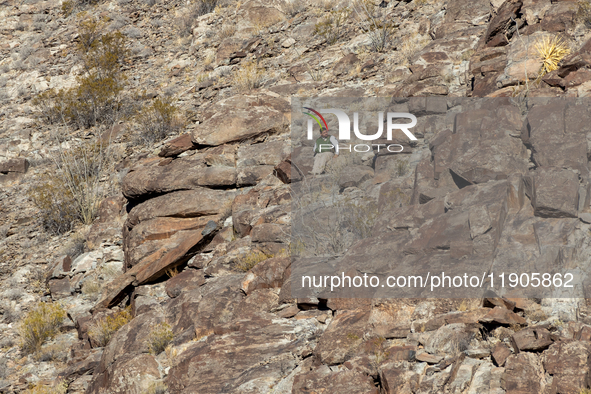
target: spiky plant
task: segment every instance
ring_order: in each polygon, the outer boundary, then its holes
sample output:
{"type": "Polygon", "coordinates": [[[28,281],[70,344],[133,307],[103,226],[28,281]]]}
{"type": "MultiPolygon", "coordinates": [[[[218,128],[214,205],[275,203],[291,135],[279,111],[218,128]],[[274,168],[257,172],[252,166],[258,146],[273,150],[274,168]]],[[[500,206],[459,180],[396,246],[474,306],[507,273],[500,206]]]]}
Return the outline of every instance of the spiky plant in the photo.
{"type": "Polygon", "coordinates": [[[540,72],[540,76],[542,76],[557,69],[559,63],[564,57],[570,53],[570,49],[567,44],[562,39],[557,36],[552,37],[547,36],[538,42],[536,46],[539,56],[543,63],[540,72]]]}

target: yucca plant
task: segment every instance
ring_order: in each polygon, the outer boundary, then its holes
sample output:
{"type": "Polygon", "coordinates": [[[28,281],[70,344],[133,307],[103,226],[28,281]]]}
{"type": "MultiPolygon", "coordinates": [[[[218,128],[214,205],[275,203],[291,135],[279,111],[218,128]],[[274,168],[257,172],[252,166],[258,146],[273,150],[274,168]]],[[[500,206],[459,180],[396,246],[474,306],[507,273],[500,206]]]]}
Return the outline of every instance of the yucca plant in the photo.
{"type": "Polygon", "coordinates": [[[567,44],[560,38],[556,36],[553,37],[547,36],[538,42],[536,46],[539,56],[543,63],[540,72],[540,76],[542,76],[557,69],[559,63],[564,57],[570,53],[570,49],[567,44]]]}

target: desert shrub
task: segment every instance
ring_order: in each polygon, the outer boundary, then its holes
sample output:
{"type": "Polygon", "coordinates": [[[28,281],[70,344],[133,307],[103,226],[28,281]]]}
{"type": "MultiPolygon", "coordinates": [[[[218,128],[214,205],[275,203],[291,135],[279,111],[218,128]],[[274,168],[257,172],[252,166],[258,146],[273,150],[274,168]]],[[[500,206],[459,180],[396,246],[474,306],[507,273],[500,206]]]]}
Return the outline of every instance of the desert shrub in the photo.
{"type": "Polygon", "coordinates": [[[577,3],[577,9],[576,18],[587,27],[591,29],[591,2],[588,0],[579,0],[577,3]]]}
{"type": "Polygon", "coordinates": [[[40,303],[29,311],[23,320],[19,328],[19,332],[21,339],[21,348],[26,353],[32,353],[38,351],[43,343],[47,340],[54,337],[66,316],[66,311],[58,304],[40,303]]]}
{"type": "Polygon", "coordinates": [[[25,394],[67,394],[68,385],[66,381],[61,381],[61,382],[52,386],[38,384],[29,389],[25,391],[25,394]]]}
{"type": "Polygon", "coordinates": [[[78,24],[79,40],[77,46],[77,50],[82,60],[85,73],[78,77],[78,86],[69,89],[47,90],[34,98],[33,103],[39,110],[41,118],[52,124],[58,122],[73,124],[80,128],[87,128],[101,123],[114,122],[121,106],[120,96],[125,78],[121,70],[121,64],[129,54],[124,35],[119,32],[102,33],[106,22],[89,18],[81,20],[78,24]]]}
{"type": "Polygon", "coordinates": [[[89,277],[83,282],[81,290],[83,295],[90,299],[90,300],[95,301],[99,296],[102,289],[101,285],[97,279],[93,277],[89,277]]]}
{"type": "Polygon", "coordinates": [[[158,382],[154,382],[151,384],[146,392],[146,394],[164,394],[168,393],[168,388],[163,382],[159,381],[158,382]]]}
{"type": "Polygon", "coordinates": [[[260,251],[256,250],[242,256],[238,261],[236,267],[243,272],[247,272],[253,268],[259,263],[268,259],[272,257],[260,251]]]}
{"type": "Polygon", "coordinates": [[[258,66],[256,62],[247,62],[234,73],[232,78],[233,84],[237,89],[241,91],[245,91],[255,89],[261,86],[263,79],[264,73],[258,66]]]}
{"type": "Polygon", "coordinates": [[[353,3],[353,7],[359,19],[359,25],[363,31],[367,34],[370,39],[372,49],[378,52],[382,52],[387,49],[390,43],[397,26],[387,14],[386,9],[379,6],[378,3],[371,0],[357,0],[353,3]]]}
{"type": "Polygon", "coordinates": [[[222,40],[226,38],[233,37],[236,32],[236,27],[233,25],[223,25],[222,28],[219,33],[219,39],[222,40]]]}
{"type": "Polygon", "coordinates": [[[73,227],[75,222],[81,219],[75,205],[75,200],[72,194],[65,185],[62,179],[54,175],[47,175],[44,182],[35,186],[30,189],[30,198],[33,203],[40,211],[40,216],[44,228],[48,231],[55,234],[62,234],[70,231],[73,227]]]}
{"type": "Polygon", "coordinates": [[[154,327],[151,332],[147,340],[149,352],[154,355],[157,355],[164,351],[174,338],[171,326],[165,322],[154,327]]]}
{"type": "Polygon", "coordinates": [[[559,63],[564,57],[570,53],[570,49],[566,43],[562,39],[557,36],[552,37],[546,36],[535,45],[539,56],[543,63],[539,73],[542,76],[557,69],[559,63]]]}
{"type": "Polygon", "coordinates": [[[220,0],[197,0],[194,6],[195,12],[196,15],[199,16],[207,14],[213,12],[220,2],[221,4],[220,0]]]}
{"type": "Polygon", "coordinates": [[[194,4],[188,7],[177,20],[176,27],[179,33],[182,37],[189,36],[192,34],[193,21],[200,16],[213,12],[216,8],[221,2],[220,0],[197,0],[194,4]]]}
{"type": "Polygon", "coordinates": [[[165,98],[166,99],[155,98],[151,104],[143,108],[136,117],[136,121],[141,128],[142,132],[141,137],[146,143],[151,144],[161,140],[170,134],[176,133],[184,127],[184,122],[182,118],[179,114],[179,109],[173,104],[171,99],[165,98]]]}
{"type": "Polygon", "coordinates": [[[67,349],[62,342],[58,344],[54,344],[49,346],[42,347],[36,355],[35,360],[41,362],[53,362],[51,361],[65,362],[67,358],[67,349]]]}
{"type": "Polygon", "coordinates": [[[315,34],[324,38],[329,45],[336,43],[343,34],[350,11],[348,7],[343,7],[343,8],[331,10],[325,18],[315,24],[315,34]]]}
{"type": "Polygon", "coordinates": [[[132,318],[130,311],[130,307],[125,308],[125,309],[105,318],[100,319],[89,328],[88,334],[91,339],[101,347],[106,346],[109,342],[114,334],[122,327],[129,322],[132,318]]]}
{"type": "Polygon", "coordinates": [[[306,5],[304,1],[298,0],[288,0],[283,7],[283,10],[287,15],[294,16],[304,11],[306,7],[306,5]]]}
{"type": "Polygon", "coordinates": [[[104,174],[111,158],[110,146],[99,141],[85,143],[78,147],[67,150],[63,150],[60,143],[55,163],[58,170],[51,174],[47,174],[43,182],[31,188],[30,197],[33,203],[40,211],[44,227],[49,231],[56,234],[61,234],[71,230],[77,220],[85,224],[91,224],[96,217],[99,205],[106,191],[100,186],[100,179],[104,174]]]}

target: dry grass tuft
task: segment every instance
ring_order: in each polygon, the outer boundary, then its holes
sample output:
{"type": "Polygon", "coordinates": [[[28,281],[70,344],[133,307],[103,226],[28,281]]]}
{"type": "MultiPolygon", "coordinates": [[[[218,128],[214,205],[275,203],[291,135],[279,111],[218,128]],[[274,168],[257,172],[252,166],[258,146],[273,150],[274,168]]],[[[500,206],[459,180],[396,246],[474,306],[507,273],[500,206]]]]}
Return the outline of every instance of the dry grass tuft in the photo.
{"type": "Polygon", "coordinates": [[[237,264],[237,268],[243,272],[247,272],[253,268],[259,263],[272,257],[260,251],[256,250],[249,253],[245,255],[240,258],[237,264]]]}
{"type": "Polygon", "coordinates": [[[540,77],[554,70],[558,69],[558,65],[563,58],[570,53],[570,49],[567,44],[562,39],[557,36],[552,37],[546,36],[535,45],[539,55],[539,57],[543,63],[540,72],[540,77]]]}
{"type": "Polygon", "coordinates": [[[250,90],[255,89],[261,86],[263,80],[264,72],[258,66],[256,62],[248,62],[243,65],[238,71],[234,73],[233,78],[233,83],[239,91],[246,91],[250,90]]]}

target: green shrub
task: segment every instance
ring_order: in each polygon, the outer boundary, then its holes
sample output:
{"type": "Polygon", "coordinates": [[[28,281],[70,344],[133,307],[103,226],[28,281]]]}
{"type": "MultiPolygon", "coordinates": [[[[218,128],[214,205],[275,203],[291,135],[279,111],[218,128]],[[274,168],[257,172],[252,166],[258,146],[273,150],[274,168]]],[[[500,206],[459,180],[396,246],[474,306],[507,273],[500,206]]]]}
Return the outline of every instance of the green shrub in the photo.
{"type": "Polygon", "coordinates": [[[171,327],[168,323],[165,322],[160,324],[153,328],[148,338],[148,344],[149,352],[154,355],[157,355],[164,351],[170,343],[174,338],[174,336],[171,327]]]}
{"type": "Polygon", "coordinates": [[[131,312],[130,314],[131,308],[127,307],[125,309],[105,318],[100,319],[89,328],[88,333],[89,337],[100,347],[105,347],[109,342],[115,333],[132,319],[131,312]]]}
{"type": "Polygon", "coordinates": [[[183,119],[179,114],[179,109],[173,104],[171,99],[166,99],[155,98],[151,104],[143,108],[136,117],[136,121],[140,126],[142,131],[141,138],[145,143],[150,144],[160,141],[168,135],[175,133],[184,128],[185,125],[183,119]]]}
{"type": "Polygon", "coordinates": [[[57,333],[63,321],[66,317],[66,311],[58,304],[40,303],[27,313],[19,328],[19,332],[21,339],[21,348],[26,353],[32,353],[38,351],[43,343],[47,340],[53,338],[57,333]]]}

